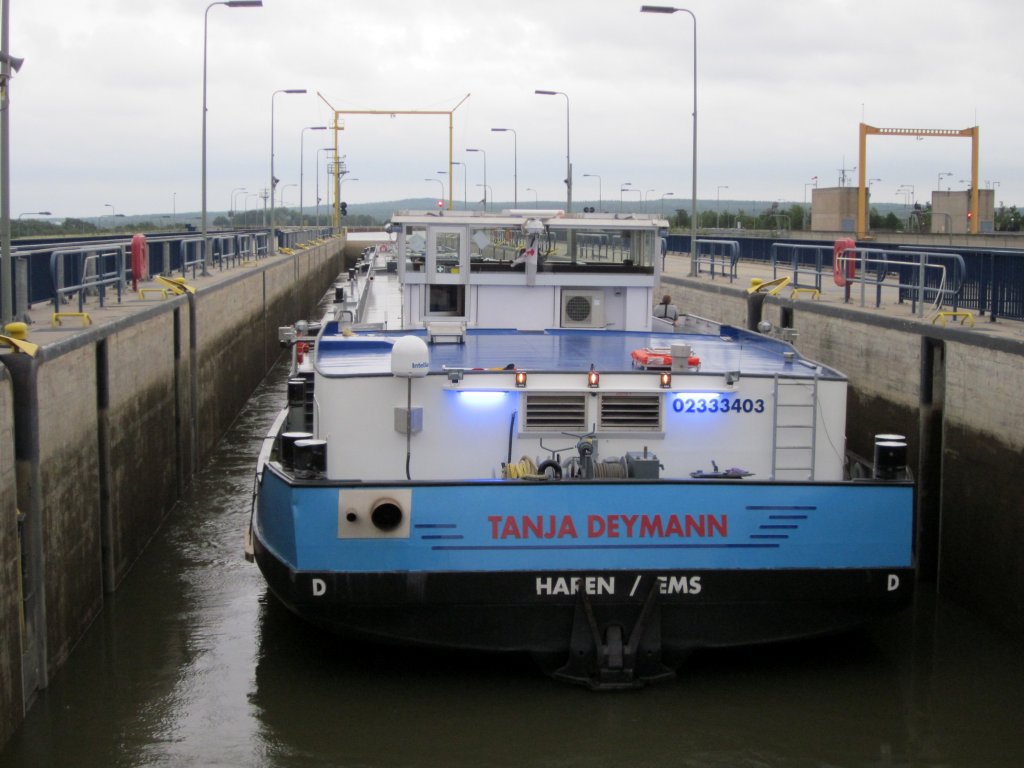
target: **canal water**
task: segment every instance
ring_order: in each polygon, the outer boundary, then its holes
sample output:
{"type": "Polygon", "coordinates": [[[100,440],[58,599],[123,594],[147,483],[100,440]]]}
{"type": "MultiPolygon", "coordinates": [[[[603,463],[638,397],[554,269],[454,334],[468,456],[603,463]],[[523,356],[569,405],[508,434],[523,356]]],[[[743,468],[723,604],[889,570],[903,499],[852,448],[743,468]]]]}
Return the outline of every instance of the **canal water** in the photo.
{"type": "Polygon", "coordinates": [[[397,768],[406,766],[695,767],[721,768],[903,766],[944,768],[1024,765],[1024,667],[1018,643],[978,621],[969,611],[924,592],[905,614],[843,637],[765,647],[697,652],[683,666],[676,681],[626,693],[594,693],[544,678],[528,659],[378,648],[340,640],[303,625],[270,597],[257,569],[242,557],[243,533],[249,515],[257,447],[284,398],[285,371],[275,370],[253,398],[200,477],[61,670],[0,754],[0,767],[223,766],[397,768]]]}

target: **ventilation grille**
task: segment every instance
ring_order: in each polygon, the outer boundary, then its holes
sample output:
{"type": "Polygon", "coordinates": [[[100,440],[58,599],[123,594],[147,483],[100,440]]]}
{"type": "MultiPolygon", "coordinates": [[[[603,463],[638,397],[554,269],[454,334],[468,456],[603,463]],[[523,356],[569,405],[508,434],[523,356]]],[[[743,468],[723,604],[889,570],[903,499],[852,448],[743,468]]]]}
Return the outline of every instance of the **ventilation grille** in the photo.
{"type": "Polygon", "coordinates": [[[659,392],[654,394],[605,394],[600,397],[600,407],[599,428],[603,430],[661,431],[661,411],[663,398],[659,392]]]}
{"type": "Polygon", "coordinates": [[[582,433],[586,432],[586,395],[569,393],[557,394],[544,394],[533,393],[525,395],[525,417],[523,426],[524,430],[543,431],[565,431],[582,433]]]}
{"type": "Polygon", "coordinates": [[[605,323],[603,307],[603,293],[598,290],[566,290],[561,293],[561,327],[570,328],[576,327],[585,328],[603,327],[605,323]]]}

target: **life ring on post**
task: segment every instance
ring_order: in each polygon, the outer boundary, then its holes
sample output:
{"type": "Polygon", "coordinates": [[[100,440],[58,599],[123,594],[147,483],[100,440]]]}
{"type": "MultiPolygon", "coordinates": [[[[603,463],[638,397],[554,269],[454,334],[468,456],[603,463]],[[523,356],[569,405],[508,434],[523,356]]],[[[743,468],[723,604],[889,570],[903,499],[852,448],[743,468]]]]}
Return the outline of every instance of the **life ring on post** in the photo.
{"type": "Polygon", "coordinates": [[[835,241],[833,255],[833,273],[834,281],[837,286],[844,287],[847,285],[847,280],[853,278],[855,274],[856,264],[852,258],[846,256],[846,251],[856,249],[856,242],[851,238],[842,238],[835,241]]]}
{"type": "Polygon", "coordinates": [[[132,287],[134,291],[138,291],[138,285],[140,281],[144,281],[149,279],[148,266],[148,245],[144,234],[140,233],[133,235],[131,242],[131,259],[132,287]]]}

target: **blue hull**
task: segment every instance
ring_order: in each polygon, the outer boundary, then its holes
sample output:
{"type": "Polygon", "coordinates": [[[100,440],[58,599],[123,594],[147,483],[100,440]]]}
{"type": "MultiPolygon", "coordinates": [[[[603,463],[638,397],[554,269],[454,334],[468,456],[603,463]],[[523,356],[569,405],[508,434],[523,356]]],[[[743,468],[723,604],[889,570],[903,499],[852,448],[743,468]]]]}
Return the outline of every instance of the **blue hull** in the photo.
{"type": "Polygon", "coordinates": [[[669,674],[675,660],[692,648],[755,643],[841,631],[908,604],[913,590],[913,486],[908,483],[766,483],[743,481],[577,481],[558,483],[480,482],[367,486],[324,481],[294,481],[272,464],[264,465],[253,529],[256,560],[275,594],[296,613],[330,630],[402,643],[530,652],[548,658],[567,658],[560,675],[599,686],[622,678],[631,684],[669,674]],[[372,528],[349,531],[347,491],[408,498],[406,526],[377,536],[372,528]]]}

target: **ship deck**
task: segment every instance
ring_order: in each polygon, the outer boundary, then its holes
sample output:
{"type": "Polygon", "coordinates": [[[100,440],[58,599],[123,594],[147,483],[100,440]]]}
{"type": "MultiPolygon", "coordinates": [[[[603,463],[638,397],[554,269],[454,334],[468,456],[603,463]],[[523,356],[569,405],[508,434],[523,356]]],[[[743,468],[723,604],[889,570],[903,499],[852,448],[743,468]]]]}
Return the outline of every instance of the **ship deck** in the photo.
{"type": "MultiPolygon", "coordinates": [[[[669,350],[672,344],[687,344],[700,360],[699,372],[715,374],[737,371],[746,376],[801,378],[844,380],[844,376],[836,371],[805,360],[788,344],[727,326],[713,326],[719,333],[693,332],[666,333],[647,331],[622,331],[563,329],[528,332],[504,329],[467,329],[462,341],[429,344],[430,373],[441,373],[453,368],[479,371],[516,369],[537,372],[570,372],[594,369],[603,373],[619,373],[634,370],[632,351],[647,348],[669,350]],[[791,361],[786,359],[786,352],[793,352],[791,361]]],[[[413,330],[386,334],[366,332],[347,337],[332,334],[329,326],[316,345],[316,365],[321,374],[330,377],[389,375],[392,342],[401,335],[414,335],[427,339],[427,331],[413,330]]]]}

